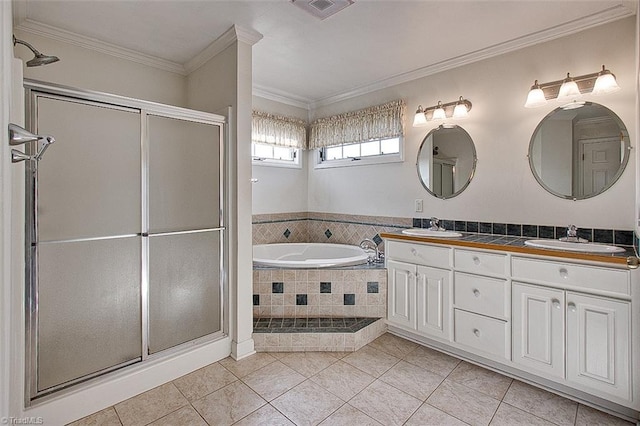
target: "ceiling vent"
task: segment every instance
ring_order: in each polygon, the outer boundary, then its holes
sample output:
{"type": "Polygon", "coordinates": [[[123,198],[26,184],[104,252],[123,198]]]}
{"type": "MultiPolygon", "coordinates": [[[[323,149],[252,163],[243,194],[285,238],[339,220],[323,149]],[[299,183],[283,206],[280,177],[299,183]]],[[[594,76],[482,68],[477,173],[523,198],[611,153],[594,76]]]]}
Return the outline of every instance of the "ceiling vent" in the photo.
{"type": "Polygon", "coordinates": [[[302,9],[319,19],[322,20],[336,13],[354,3],[354,0],[291,0],[292,3],[302,9]]]}

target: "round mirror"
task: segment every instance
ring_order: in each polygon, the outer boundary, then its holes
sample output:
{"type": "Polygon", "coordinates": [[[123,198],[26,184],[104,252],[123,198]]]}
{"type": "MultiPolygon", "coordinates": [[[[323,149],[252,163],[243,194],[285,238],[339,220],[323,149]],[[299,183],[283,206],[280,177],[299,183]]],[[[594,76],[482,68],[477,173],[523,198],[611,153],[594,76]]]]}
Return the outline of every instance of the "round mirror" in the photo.
{"type": "Polygon", "coordinates": [[[457,125],[442,125],[430,131],[423,140],[417,155],[417,169],[420,180],[425,189],[431,194],[439,198],[445,199],[453,197],[462,192],[469,184],[473,176],[477,160],[475,147],[471,138],[465,130],[457,125]]]}
{"type": "Polygon", "coordinates": [[[529,161],[532,172],[539,183],[549,192],[559,197],[576,200],[590,198],[603,192],[613,185],[623,172],[628,162],[630,146],[628,131],[618,116],[606,107],[592,102],[575,102],[556,109],[550,113],[540,122],[532,136],[529,147],[529,161]]]}

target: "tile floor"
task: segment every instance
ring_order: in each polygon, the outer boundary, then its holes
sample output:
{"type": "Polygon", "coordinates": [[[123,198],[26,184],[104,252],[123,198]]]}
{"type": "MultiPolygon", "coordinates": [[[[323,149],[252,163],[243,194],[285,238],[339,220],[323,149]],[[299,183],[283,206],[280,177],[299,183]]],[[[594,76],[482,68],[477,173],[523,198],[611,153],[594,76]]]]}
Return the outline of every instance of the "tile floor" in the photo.
{"type": "Polygon", "coordinates": [[[625,421],[528,385],[405,340],[387,333],[356,352],[350,353],[320,352],[260,353],[239,361],[227,358],[73,423],[71,425],[165,425],[169,426],[198,425],[349,425],[571,425],[632,425],[625,421]]]}

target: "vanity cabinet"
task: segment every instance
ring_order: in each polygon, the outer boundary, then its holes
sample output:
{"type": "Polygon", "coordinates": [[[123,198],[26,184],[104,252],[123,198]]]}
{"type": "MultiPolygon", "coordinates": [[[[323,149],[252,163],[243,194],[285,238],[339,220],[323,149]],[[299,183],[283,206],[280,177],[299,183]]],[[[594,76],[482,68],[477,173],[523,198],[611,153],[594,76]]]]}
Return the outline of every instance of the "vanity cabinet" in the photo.
{"type": "Polygon", "coordinates": [[[630,306],[629,302],[519,283],[513,283],[513,362],[545,375],[565,379],[570,383],[590,388],[597,394],[608,397],[612,396],[625,400],[631,400],[630,374],[631,337],[630,332],[630,306]]]}
{"type": "Polygon", "coordinates": [[[408,244],[389,242],[387,246],[388,294],[388,323],[412,331],[417,331],[426,336],[449,340],[451,335],[451,270],[429,266],[435,264],[445,266],[449,265],[449,253],[450,249],[416,244],[408,244]]]}
{"type": "Polygon", "coordinates": [[[633,367],[634,340],[632,334],[632,298],[631,283],[638,279],[625,266],[605,263],[589,263],[579,260],[487,249],[474,249],[448,244],[424,243],[389,239],[387,243],[388,290],[388,324],[391,331],[474,361],[541,384],[581,398],[596,398],[640,411],[640,403],[632,390],[639,374],[633,367]]]}
{"type": "Polygon", "coordinates": [[[599,394],[610,395],[625,400],[631,400],[631,367],[630,303],[611,299],[567,292],[566,296],[567,300],[567,381],[593,389],[599,394]]]}
{"type": "Polygon", "coordinates": [[[565,293],[561,290],[518,283],[513,283],[512,287],[513,355],[513,362],[525,368],[558,378],[564,379],[565,375],[565,293]]]}
{"type": "Polygon", "coordinates": [[[416,308],[415,299],[416,287],[415,282],[416,270],[416,266],[409,264],[392,260],[387,260],[388,286],[388,313],[387,318],[389,323],[405,328],[412,329],[416,329],[416,318],[415,314],[416,308]]]}
{"type": "Polygon", "coordinates": [[[454,305],[454,341],[475,353],[503,359],[510,359],[510,294],[508,282],[505,278],[507,259],[505,255],[476,251],[464,250],[455,248],[454,253],[454,305]]]}

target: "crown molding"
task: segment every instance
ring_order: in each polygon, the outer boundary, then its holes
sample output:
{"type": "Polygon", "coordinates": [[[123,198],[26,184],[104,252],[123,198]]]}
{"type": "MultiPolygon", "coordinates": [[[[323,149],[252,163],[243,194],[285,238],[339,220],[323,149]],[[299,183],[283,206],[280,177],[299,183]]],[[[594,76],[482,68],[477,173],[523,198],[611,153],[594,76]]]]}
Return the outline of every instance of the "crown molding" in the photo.
{"type": "Polygon", "coordinates": [[[102,53],[159,69],[182,75],[187,75],[185,67],[181,64],[129,49],[118,46],[62,29],[29,19],[25,19],[14,28],[21,31],[32,34],[45,37],[102,53]]]}
{"type": "Polygon", "coordinates": [[[255,44],[263,38],[263,35],[257,31],[249,28],[245,28],[234,24],[232,28],[235,30],[237,40],[251,45],[255,44]]]}
{"type": "Polygon", "coordinates": [[[286,92],[275,90],[255,84],[252,87],[252,95],[277,102],[296,107],[310,111],[310,99],[300,97],[286,92]]]}
{"type": "Polygon", "coordinates": [[[366,85],[362,86],[350,91],[315,100],[309,103],[309,109],[311,110],[383,89],[452,69],[465,65],[549,41],[576,33],[594,27],[634,15],[636,11],[634,7],[628,6],[629,2],[620,2],[622,3],[597,13],[544,30],[524,36],[483,49],[442,61],[438,63],[412,71],[400,74],[366,85]]]}
{"type": "Polygon", "coordinates": [[[232,25],[229,29],[193,58],[186,62],[184,66],[187,75],[196,70],[237,41],[243,42],[252,45],[256,43],[263,38],[263,35],[256,31],[240,27],[236,25],[232,25]]]}
{"type": "MultiPolygon", "coordinates": [[[[594,14],[538,32],[466,54],[415,70],[400,74],[365,85],[349,91],[314,100],[271,88],[254,84],[252,90],[254,95],[267,99],[309,110],[328,105],[449,70],[465,65],[514,51],[537,44],[549,41],[636,14],[638,8],[637,1],[623,0],[617,5],[594,14]]],[[[252,45],[264,37],[259,32],[234,25],[195,57],[183,64],[178,63],[124,48],[26,18],[27,14],[26,1],[12,0],[14,29],[64,42],[181,75],[187,75],[197,69],[236,41],[240,41],[252,45]]]]}

